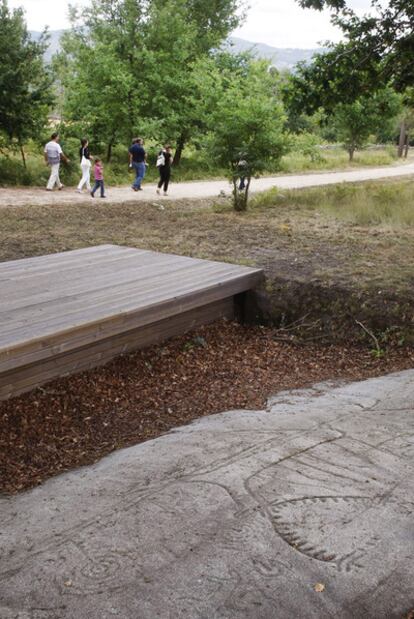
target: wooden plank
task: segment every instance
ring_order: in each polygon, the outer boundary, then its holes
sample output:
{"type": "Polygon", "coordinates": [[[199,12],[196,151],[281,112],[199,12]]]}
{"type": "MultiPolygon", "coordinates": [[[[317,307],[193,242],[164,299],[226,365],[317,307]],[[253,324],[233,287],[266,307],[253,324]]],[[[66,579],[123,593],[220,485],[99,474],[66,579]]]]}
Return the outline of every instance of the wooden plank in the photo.
{"type": "MultiPolygon", "coordinates": [[[[87,291],[90,296],[94,294],[95,289],[108,288],[112,281],[119,281],[121,277],[127,281],[126,265],[116,265],[123,268],[122,274],[115,273],[108,277],[108,271],[103,265],[101,273],[85,273],[81,277],[75,274],[75,278],[69,272],[70,282],[66,281],[67,273],[59,273],[57,283],[49,278],[43,281],[33,277],[34,282],[31,286],[31,291],[35,297],[36,305],[43,301],[61,298],[66,301],[73,295],[63,294],[63,290],[70,290],[74,293],[87,291]],[[42,294],[42,282],[46,288],[46,292],[42,294]],[[101,284],[106,281],[105,287],[101,284]],[[60,289],[62,292],[59,296],[60,289]]],[[[205,265],[217,265],[217,268],[224,269],[236,268],[239,270],[245,268],[208,261],[197,261],[180,257],[164,255],[153,268],[145,264],[147,259],[151,260],[153,252],[144,252],[148,255],[141,256],[140,261],[136,268],[135,275],[141,279],[149,279],[152,270],[159,275],[161,264],[165,265],[165,270],[174,269],[176,264],[188,265],[189,268],[205,268],[205,265]],[[142,278],[142,273],[145,269],[148,273],[147,277],[142,278]]],[[[10,325],[20,317],[18,312],[8,315],[4,315],[4,311],[17,309],[20,305],[20,299],[23,306],[25,297],[21,297],[28,288],[28,284],[24,285],[23,290],[19,295],[19,287],[16,292],[15,283],[13,289],[10,301],[5,301],[2,305],[2,310],[0,314],[0,322],[9,321],[10,325]]],[[[130,270],[132,282],[134,271],[134,261],[132,256],[130,264],[128,258],[128,266],[130,270]]],[[[28,298],[26,304],[31,305],[28,298]]],[[[49,310],[54,311],[51,304],[49,310]]]]}
{"type": "MultiPolygon", "coordinates": [[[[29,342],[24,341],[19,348],[3,351],[0,364],[0,371],[5,371],[14,367],[48,357],[97,340],[106,337],[159,320],[167,318],[173,314],[192,309],[247,290],[257,281],[257,273],[252,273],[248,281],[245,275],[241,278],[233,278],[224,286],[220,284],[212,284],[200,294],[194,294],[190,284],[187,293],[178,299],[171,299],[161,302],[156,297],[153,304],[135,311],[125,312],[110,316],[107,320],[97,320],[71,333],[72,328],[59,333],[53,332],[53,339],[48,341],[43,338],[35,339],[29,342]]],[[[133,301],[131,307],[135,307],[133,301]]]]}
{"type": "Polygon", "coordinates": [[[0,291],[2,295],[0,311],[0,395],[6,397],[68,371],[75,371],[93,366],[129,349],[130,345],[139,346],[154,342],[191,327],[192,321],[200,325],[222,315],[229,315],[229,302],[233,313],[232,297],[255,286],[262,276],[261,270],[241,266],[109,245],[105,245],[31,259],[26,259],[0,265],[0,291]]]}
{"type": "MultiPolygon", "coordinates": [[[[155,295],[161,298],[167,298],[180,295],[181,290],[187,290],[188,286],[192,289],[198,289],[194,282],[198,277],[203,278],[203,282],[223,278],[217,267],[213,264],[182,266],[178,264],[171,267],[167,265],[158,271],[156,277],[151,274],[137,282],[133,279],[119,285],[92,291],[85,298],[81,295],[59,298],[53,302],[40,304],[21,309],[15,317],[13,313],[1,312],[1,320],[7,323],[0,338],[0,348],[4,348],[5,342],[18,335],[19,339],[26,339],[39,328],[40,333],[45,326],[49,332],[64,327],[73,328],[92,319],[99,319],[122,311],[132,307],[137,309],[149,304],[155,295]],[[173,273],[180,284],[175,284],[171,277],[173,273]],[[26,324],[30,325],[25,329],[26,324]]],[[[229,269],[221,269],[227,278],[229,275],[229,269]]]]}
{"type": "MultiPolygon", "coordinates": [[[[54,253],[46,255],[3,262],[0,269],[2,274],[12,273],[17,275],[23,273],[27,270],[32,270],[33,273],[41,269],[46,268],[62,267],[66,264],[78,262],[78,264],[90,259],[101,258],[106,255],[112,255],[126,251],[124,250],[134,251],[134,248],[127,248],[122,246],[110,245],[101,245],[80,249],[54,253]]],[[[138,251],[146,251],[144,250],[135,250],[138,251]]]]}
{"type": "Polygon", "coordinates": [[[101,365],[118,355],[160,342],[174,335],[178,335],[223,317],[229,319],[234,316],[234,307],[233,298],[228,298],[163,320],[124,333],[114,338],[108,338],[91,345],[55,357],[51,359],[19,368],[12,371],[0,374],[0,399],[6,399],[32,389],[56,377],[81,371],[101,365]]]}
{"type": "MultiPolygon", "coordinates": [[[[137,277],[153,263],[153,257],[145,253],[137,260],[137,256],[125,253],[114,256],[111,260],[99,261],[95,264],[87,264],[71,265],[71,268],[61,269],[55,273],[45,272],[35,274],[27,272],[19,278],[12,277],[5,282],[0,281],[2,294],[1,312],[8,304],[7,294],[11,293],[13,301],[32,297],[36,299],[38,294],[46,291],[53,294],[57,297],[63,292],[67,291],[70,284],[70,289],[76,286],[88,285],[93,288],[99,287],[101,280],[109,283],[116,280],[117,275],[125,271],[136,272],[137,277]]],[[[174,263],[170,256],[164,256],[157,261],[157,265],[170,264],[174,263]]]]}
{"type": "Polygon", "coordinates": [[[17,343],[32,338],[43,337],[47,334],[64,329],[72,329],[91,321],[94,322],[102,320],[116,313],[122,313],[141,308],[172,298],[177,299],[188,292],[201,293],[211,285],[217,283],[224,285],[235,277],[244,279],[244,275],[239,276],[237,266],[230,270],[226,267],[220,268],[213,264],[200,265],[187,268],[175,267],[174,274],[178,281],[177,285],[172,279],[169,268],[155,277],[142,279],[139,286],[134,280],[125,284],[92,292],[86,299],[81,296],[58,299],[53,303],[42,304],[20,310],[13,321],[13,314],[2,313],[0,318],[8,323],[6,328],[2,327],[2,334],[0,338],[0,349],[4,349],[11,342],[17,343]]]}
{"type": "Polygon", "coordinates": [[[21,287],[14,291],[12,286],[9,291],[5,286],[4,294],[9,298],[1,305],[0,314],[0,323],[8,321],[12,322],[24,315],[24,311],[31,311],[32,307],[36,308],[46,304],[50,311],[53,313],[54,303],[64,302],[86,294],[92,299],[94,295],[107,292],[111,287],[119,288],[121,284],[130,283],[138,286],[152,278],[155,271],[158,276],[167,276],[179,269],[187,268],[177,261],[165,258],[163,262],[158,262],[156,271],[151,267],[151,263],[144,262],[137,267],[129,258],[117,265],[119,271],[113,272],[112,267],[99,269],[98,273],[83,273],[82,277],[69,275],[65,272],[60,278],[59,284],[47,277],[43,282],[36,279],[28,286],[21,287]]]}

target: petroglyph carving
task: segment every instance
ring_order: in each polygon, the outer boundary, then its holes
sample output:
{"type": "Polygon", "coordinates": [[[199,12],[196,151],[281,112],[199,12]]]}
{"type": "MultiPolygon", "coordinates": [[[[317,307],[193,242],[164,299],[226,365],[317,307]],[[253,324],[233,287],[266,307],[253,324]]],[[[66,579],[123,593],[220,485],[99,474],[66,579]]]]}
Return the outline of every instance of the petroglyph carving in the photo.
{"type": "Polygon", "coordinates": [[[383,497],[374,498],[357,496],[321,496],[295,499],[276,504],[272,509],[272,516],[274,529],[293,549],[315,560],[335,563],[339,571],[349,572],[363,567],[363,559],[371,548],[376,546],[380,539],[369,527],[364,527],[368,511],[376,507],[383,501],[383,497]],[[355,531],[355,522],[358,522],[359,535],[347,534],[349,530],[355,531]],[[337,531],[341,531],[340,537],[337,531]]]}

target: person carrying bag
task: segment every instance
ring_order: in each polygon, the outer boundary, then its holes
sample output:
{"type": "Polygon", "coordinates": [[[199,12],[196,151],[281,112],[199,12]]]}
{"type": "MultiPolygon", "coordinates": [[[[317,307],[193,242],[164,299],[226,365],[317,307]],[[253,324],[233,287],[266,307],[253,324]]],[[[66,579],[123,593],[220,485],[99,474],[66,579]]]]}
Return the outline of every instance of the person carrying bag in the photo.
{"type": "Polygon", "coordinates": [[[78,193],[81,193],[84,186],[86,186],[86,188],[90,193],[91,189],[90,179],[91,165],[91,157],[90,153],[87,139],[81,139],[81,146],[79,151],[80,161],[80,165],[82,172],[82,177],[78,185],[77,190],[78,193]]]}
{"type": "Polygon", "coordinates": [[[156,165],[159,171],[160,179],[157,188],[157,194],[161,194],[160,193],[161,188],[163,188],[163,194],[164,196],[168,195],[168,188],[171,176],[172,154],[171,146],[167,144],[159,153],[157,158],[156,165]]]}

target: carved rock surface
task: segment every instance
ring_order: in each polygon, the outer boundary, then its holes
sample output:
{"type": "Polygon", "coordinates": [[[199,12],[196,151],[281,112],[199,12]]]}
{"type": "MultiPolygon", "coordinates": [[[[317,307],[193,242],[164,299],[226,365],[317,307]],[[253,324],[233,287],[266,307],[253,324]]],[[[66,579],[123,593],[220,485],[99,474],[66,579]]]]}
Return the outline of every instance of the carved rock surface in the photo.
{"type": "Polygon", "coordinates": [[[232,411],[202,419],[152,441],[115,453],[95,465],[62,475],[25,494],[0,498],[0,619],[242,619],[327,618],[402,619],[414,606],[414,370],[349,385],[322,384],[306,390],[280,393],[270,400],[267,411],[232,411]]]}

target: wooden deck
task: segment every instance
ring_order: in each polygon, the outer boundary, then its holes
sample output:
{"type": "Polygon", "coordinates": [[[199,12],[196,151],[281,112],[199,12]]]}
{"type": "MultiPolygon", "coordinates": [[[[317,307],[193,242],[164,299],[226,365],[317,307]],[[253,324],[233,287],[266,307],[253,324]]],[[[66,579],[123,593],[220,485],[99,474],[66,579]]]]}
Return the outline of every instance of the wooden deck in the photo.
{"type": "Polygon", "coordinates": [[[234,297],[254,287],[262,277],[262,270],[221,263],[110,245],[103,245],[84,249],[8,262],[0,264],[0,399],[5,399],[36,387],[55,377],[91,368],[106,362],[115,356],[162,340],[223,317],[234,317],[234,297]]]}

